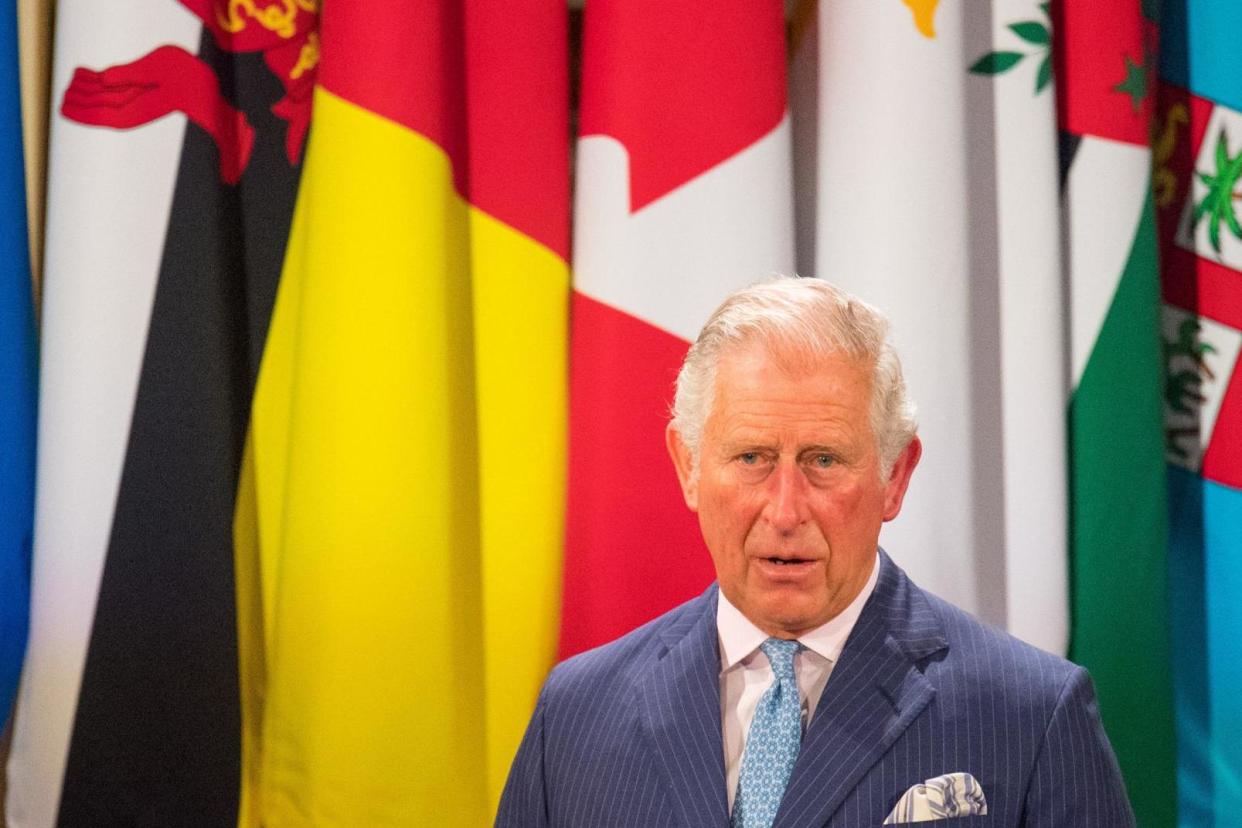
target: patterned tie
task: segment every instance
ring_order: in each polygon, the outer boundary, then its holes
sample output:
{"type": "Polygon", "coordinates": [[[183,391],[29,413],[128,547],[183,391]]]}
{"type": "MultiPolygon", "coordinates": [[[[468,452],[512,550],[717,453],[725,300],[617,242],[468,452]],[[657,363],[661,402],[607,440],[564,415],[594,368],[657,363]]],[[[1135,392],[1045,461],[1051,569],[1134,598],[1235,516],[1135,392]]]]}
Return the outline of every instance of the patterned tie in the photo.
{"type": "Polygon", "coordinates": [[[768,828],[772,825],[800,749],[801,733],[801,707],[794,669],[794,657],[800,646],[796,641],[769,638],[759,647],[770,661],[774,675],[773,683],[760,699],[750,728],[742,761],[731,821],[732,828],[768,828]]]}

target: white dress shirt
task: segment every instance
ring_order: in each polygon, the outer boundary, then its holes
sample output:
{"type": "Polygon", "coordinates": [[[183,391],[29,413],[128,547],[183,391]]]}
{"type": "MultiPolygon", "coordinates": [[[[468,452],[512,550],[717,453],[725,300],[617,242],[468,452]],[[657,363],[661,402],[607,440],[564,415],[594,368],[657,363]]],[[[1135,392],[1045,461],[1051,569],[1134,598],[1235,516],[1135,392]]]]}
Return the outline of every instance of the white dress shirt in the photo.
{"type": "MultiPolygon", "coordinates": [[[[758,648],[769,636],[750,621],[719,592],[717,623],[721,666],[720,687],[723,745],[729,810],[732,811],[745,743],[759,699],[773,682],[772,666],[758,648]]],[[[878,579],[879,561],[878,553],[869,579],[854,600],[839,614],[821,626],[799,637],[802,648],[795,657],[795,669],[802,709],[803,731],[807,727],[830,675],[859,616],[878,579]]]]}

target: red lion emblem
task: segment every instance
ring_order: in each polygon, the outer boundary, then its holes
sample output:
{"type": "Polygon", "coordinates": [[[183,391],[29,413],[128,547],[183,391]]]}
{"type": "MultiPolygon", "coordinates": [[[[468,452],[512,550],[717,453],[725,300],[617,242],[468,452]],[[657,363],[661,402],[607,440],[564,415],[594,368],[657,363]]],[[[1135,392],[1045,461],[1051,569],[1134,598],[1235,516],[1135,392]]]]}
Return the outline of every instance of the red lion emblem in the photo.
{"type": "MultiPolygon", "coordinates": [[[[135,61],[97,71],[77,67],[60,106],[62,115],[81,124],[126,129],[149,123],[178,110],[211,136],[219,151],[221,178],[228,184],[236,184],[248,164],[256,133],[244,113],[233,107],[222,95],[218,78],[211,67],[179,46],[163,45],[135,61]]],[[[318,0],[178,0],[204,23],[221,49],[233,53],[261,52],[267,66],[282,82],[286,93],[272,108],[272,112],[287,123],[286,152],[291,164],[296,164],[309,126],[315,69],[318,63],[318,0]]]]}

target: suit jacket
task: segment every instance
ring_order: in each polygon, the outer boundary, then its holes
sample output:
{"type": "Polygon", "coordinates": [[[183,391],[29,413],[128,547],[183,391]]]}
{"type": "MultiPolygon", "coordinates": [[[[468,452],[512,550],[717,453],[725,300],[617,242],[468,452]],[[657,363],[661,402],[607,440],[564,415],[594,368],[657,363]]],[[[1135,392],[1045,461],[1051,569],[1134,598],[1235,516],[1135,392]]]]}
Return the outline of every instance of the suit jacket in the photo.
{"type": "MultiPolygon", "coordinates": [[[[1134,822],[1116,761],[1101,725],[1090,681],[1084,669],[1018,641],[915,586],[883,552],[880,575],[813,714],[775,822],[777,828],[880,826],[903,793],[912,786],[948,772],[969,772],[982,785],[988,814],[920,824],[961,825],[1130,827],[1134,822]]],[[[716,618],[717,587],[613,642],[560,664],[547,680],[507,781],[496,822],[497,826],[717,826],[729,825],[723,759],[716,618]]]]}

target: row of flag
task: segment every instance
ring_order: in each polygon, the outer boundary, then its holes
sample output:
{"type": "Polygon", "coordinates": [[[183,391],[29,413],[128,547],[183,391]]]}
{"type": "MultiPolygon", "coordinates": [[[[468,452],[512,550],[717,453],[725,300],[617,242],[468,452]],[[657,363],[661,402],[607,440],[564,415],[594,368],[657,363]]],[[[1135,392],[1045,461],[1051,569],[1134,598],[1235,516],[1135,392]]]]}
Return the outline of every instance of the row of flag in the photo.
{"type": "Polygon", "coordinates": [[[822,275],[886,309],[919,413],[925,455],[901,516],[880,540],[920,584],[1027,640],[1087,665],[1141,825],[1209,825],[1242,808],[1242,707],[1235,696],[1242,579],[1242,255],[1242,72],[1220,33],[1242,31],[1242,14],[1227,1],[1069,3],[991,0],[985,16],[961,0],[798,2],[661,3],[595,0],[571,16],[562,0],[378,2],[354,6],[295,0],[94,3],[60,0],[56,15],[35,447],[35,335],[28,268],[14,14],[0,14],[0,274],[0,712],[13,707],[5,809],[9,826],[486,824],[542,680],[553,661],[607,641],[703,589],[713,572],[662,445],[673,376],[696,329],[727,292],[774,272],[822,275]]]}

